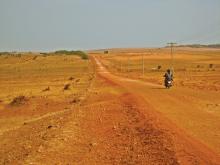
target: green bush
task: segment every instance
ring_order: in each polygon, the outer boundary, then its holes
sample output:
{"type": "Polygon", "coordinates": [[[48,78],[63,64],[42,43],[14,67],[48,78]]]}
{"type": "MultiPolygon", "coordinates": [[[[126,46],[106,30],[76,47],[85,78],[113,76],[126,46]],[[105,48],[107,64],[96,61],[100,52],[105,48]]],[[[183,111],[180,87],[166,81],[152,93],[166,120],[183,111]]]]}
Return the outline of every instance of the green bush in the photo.
{"type": "Polygon", "coordinates": [[[7,52],[0,52],[0,56],[3,55],[9,55],[11,53],[7,52]]]}
{"type": "Polygon", "coordinates": [[[56,51],[55,54],[64,55],[76,55],[82,58],[83,59],[88,59],[88,56],[85,52],[81,51],[72,51],[62,50],[58,50],[60,51],[56,51]]]}

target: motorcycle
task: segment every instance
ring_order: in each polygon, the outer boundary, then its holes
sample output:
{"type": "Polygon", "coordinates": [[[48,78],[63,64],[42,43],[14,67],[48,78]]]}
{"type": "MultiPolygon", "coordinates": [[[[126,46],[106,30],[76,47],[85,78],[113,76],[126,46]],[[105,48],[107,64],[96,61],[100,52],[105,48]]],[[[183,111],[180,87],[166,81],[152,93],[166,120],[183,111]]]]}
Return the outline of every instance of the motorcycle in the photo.
{"type": "Polygon", "coordinates": [[[165,86],[166,88],[170,88],[172,85],[172,80],[165,80],[165,86]]]}

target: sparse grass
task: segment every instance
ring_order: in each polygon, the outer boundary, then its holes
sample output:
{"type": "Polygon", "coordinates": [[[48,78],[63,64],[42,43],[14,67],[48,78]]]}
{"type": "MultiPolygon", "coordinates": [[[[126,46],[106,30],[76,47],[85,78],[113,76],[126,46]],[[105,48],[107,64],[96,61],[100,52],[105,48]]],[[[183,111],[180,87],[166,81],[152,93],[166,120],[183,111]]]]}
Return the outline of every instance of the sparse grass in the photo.
{"type": "MultiPolygon", "coordinates": [[[[29,121],[35,121],[42,117],[63,111],[67,108],[72,107],[79,103],[83,96],[87,94],[91,82],[91,78],[94,73],[93,66],[89,60],[83,60],[77,56],[71,55],[60,55],[49,53],[44,54],[34,53],[19,53],[21,57],[9,54],[0,55],[0,134],[6,131],[16,128],[16,129],[24,125],[28,125],[29,121]],[[70,90],[64,90],[64,84],[68,84],[72,84],[70,90]],[[80,83],[75,83],[75,80],[80,80],[80,83]]],[[[51,128],[50,123],[47,128],[51,128]]],[[[70,88],[66,86],[65,89],[70,88]]]]}
{"type": "MultiPolygon", "coordinates": [[[[112,53],[107,56],[101,55],[102,61],[107,68],[111,71],[118,74],[122,75],[126,77],[136,78],[140,78],[154,83],[163,84],[163,75],[166,70],[171,67],[171,63],[170,50],[165,48],[163,49],[150,49],[118,50],[112,51],[112,53]],[[142,57],[144,56],[145,69],[144,78],[142,72],[143,71],[142,64],[142,57]]],[[[220,81],[218,77],[220,77],[220,50],[214,49],[206,50],[208,49],[186,49],[178,49],[176,48],[174,52],[174,67],[175,85],[182,85],[187,86],[193,88],[197,88],[197,87],[209,90],[220,90],[220,81]],[[208,83],[206,82],[208,78],[208,83]]]]}
{"type": "Polygon", "coordinates": [[[44,57],[33,53],[31,54],[24,54],[19,58],[9,55],[0,56],[0,98],[4,103],[8,104],[13,98],[17,96],[22,95],[29,97],[46,95],[48,97],[56,99],[61,99],[66,96],[74,93],[78,93],[83,90],[88,82],[88,79],[93,72],[92,66],[89,61],[82,60],[76,56],[64,55],[61,56],[56,54],[48,55],[44,57]],[[75,85],[67,92],[63,93],[62,90],[64,86],[62,85],[68,83],[70,76],[75,83],[75,80],[80,79],[81,81],[79,85],[75,85]],[[32,59],[37,56],[37,61],[32,59]],[[45,90],[49,92],[41,92],[45,89],[45,90]],[[50,90],[46,89],[50,86],[50,90]]]}

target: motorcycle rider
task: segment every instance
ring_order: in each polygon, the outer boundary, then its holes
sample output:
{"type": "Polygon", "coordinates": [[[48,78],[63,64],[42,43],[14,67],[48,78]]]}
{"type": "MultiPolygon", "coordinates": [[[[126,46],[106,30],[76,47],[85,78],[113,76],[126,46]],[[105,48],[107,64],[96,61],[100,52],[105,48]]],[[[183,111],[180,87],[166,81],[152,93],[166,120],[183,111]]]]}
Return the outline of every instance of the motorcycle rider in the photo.
{"type": "Polygon", "coordinates": [[[173,76],[173,75],[170,69],[167,69],[167,71],[164,76],[165,77],[164,81],[166,89],[167,88],[169,88],[170,87],[168,83],[170,80],[171,82],[170,86],[171,84],[172,86],[173,76]]]}

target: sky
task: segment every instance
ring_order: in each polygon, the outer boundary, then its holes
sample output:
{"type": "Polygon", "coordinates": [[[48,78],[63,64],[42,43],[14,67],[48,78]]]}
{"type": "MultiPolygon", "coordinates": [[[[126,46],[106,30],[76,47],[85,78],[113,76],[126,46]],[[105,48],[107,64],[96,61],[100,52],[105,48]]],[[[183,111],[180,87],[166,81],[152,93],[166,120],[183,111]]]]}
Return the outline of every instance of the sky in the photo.
{"type": "Polygon", "coordinates": [[[209,44],[220,43],[220,0],[0,0],[0,51],[49,51],[62,49],[75,50],[86,50],[91,49],[137,47],[163,47],[169,42],[176,42],[180,44],[195,43],[209,44]]]}

